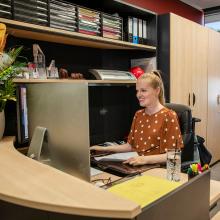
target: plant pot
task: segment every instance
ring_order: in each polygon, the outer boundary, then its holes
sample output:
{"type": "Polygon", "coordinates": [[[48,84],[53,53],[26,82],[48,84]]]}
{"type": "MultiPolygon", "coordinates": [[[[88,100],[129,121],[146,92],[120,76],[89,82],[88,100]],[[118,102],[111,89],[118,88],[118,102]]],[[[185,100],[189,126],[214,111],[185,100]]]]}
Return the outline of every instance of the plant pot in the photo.
{"type": "Polygon", "coordinates": [[[5,125],[5,117],[4,110],[0,112],[0,141],[2,138],[4,133],[5,125]]]}

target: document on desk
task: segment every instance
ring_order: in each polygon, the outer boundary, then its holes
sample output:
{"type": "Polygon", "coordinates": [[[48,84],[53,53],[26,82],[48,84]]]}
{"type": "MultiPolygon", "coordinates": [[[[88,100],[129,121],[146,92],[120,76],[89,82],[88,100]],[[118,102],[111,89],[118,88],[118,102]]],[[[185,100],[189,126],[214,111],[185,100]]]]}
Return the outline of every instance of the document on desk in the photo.
{"type": "Polygon", "coordinates": [[[90,167],[90,176],[99,175],[97,174],[103,173],[103,171],[96,169],[92,167],[90,167]]]}
{"type": "Polygon", "coordinates": [[[111,160],[109,159],[116,160],[126,160],[132,157],[138,156],[137,152],[126,152],[124,153],[116,153],[109,155],[99,157],[95,157],[95,160],[99,161],[99,160],[103,159],[107,159],[111,160]]]}
{"type": "Polygon", "coordinates": [[[158,199],[176,188],[182,184],[177,182],[172,182],[158,177],[146,176],[139,176],[130,180],[114,186],[108,189],[108,191],[121,197],[125,198],[134,202],[140,205],[142,208],[158,199]]]}

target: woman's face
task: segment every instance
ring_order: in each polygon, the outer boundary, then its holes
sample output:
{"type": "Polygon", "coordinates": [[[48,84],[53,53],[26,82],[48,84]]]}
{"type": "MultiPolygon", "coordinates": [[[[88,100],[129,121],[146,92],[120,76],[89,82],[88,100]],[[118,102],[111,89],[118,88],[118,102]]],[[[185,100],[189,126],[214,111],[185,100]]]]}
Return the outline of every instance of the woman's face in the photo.
{"type": "Polygon", "coordinates": [[[157,103],[158,101],[158,97],[160,90],[159,88],[155,89],[151,86],[150,85],[148,81],[143,79],[143,80],[141,79],[137,81],[136,86],[136,95],[138,100],[141,107],[146,107],[151,106],[157,103]]]}

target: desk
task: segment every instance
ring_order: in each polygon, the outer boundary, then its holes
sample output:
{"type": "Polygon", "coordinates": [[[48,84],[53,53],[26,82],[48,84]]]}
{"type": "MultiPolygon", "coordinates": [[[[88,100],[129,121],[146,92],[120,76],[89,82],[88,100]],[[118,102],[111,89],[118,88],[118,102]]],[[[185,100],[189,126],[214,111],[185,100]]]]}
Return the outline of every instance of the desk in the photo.
{"type": "Polygon", "coordinates": [[[213,206],[220,198],[220,181],[210,180],[210,206],[213,206]]]}
{"type": "MultiPolygon", "coordinates": [[[[210,208],[217,203],[220,198],[220,181],[210,180],[210,208]]],[[[157,168],[145,172],[144,175],[148,175],[155,176],[163,178],[166,178],[166,169],[157,168]]],[[[181,173],[181,182],[184,183],[188,181],[188,179],[187,174],[183,173],[181,173]]]]}
{"type": "Polygon", "coordinates": [[[211,220],[220,220],[220,210],[218,213],[211,218],[211,220]]]}
{"type": "MultiPolygon", "coordinates": [[[[210,198],[209,202],[210,212],[211,217],[214,213],[215,215],[216,209],[217,211],[219,207],[215,208],[220,199],[220,181],[210,180],[210,198]]],[[[144,174],[147,175],[158,176],[156,177],[166,178],[166,169],[163,169],[157,168],[145,172],[144,174]]],[[[184,183],[188,181],[188,179],[187,174],[181,173],[181,182],[184,183]]],[[[220,218],[219,216],[219,220],[220,220],[220,218]]],[[[218,215],[220,216],[220,214],[218,215]]]]}
{"type": "Polygon", "coordinates": [[[1,218],[9,220],[21,220],[38,219],[45,220],[49,218],[55,220],[67,220],[71,219],[78,220],[97,219],[101,220],[108,219],[133,219],[140,220],[148,218],[153,220],[155,215],[157,220],[163,219],[176,220],[194,220],[196,215],[201,220],[208,220],[208,202],[209,192],[205,192],[201,194],[201,190],[205,187],[209,186],[210,173],[202,174],[190,181],[183,184],[175,190],[162,197],[148,206],[141,209],[139,205],[125,199],[120,198],[107,191],[98,188],[89,183],[51,167],[33,160],[19,153],[14,147],[12,138],[5,138],[0,143],[0,200],[1,218]],[[192,208],[191,212],[186,212],[182,215],[182,207],[188,209],[192,208]],[[195,198],[200,198],[200,203],[194,207],[195,198]],[[194,196],[190,198],[186,195],[192,195],[192,192],[194,196]],[[173,211],[173,204],[177,204],[174,209],[173,211]]]}
{"type": "Polygon", "coordinates": [[[67,174],[56,169],[40,163],[23,155],[16,150],[13,145],[13,138],[5,138],[0,143],[0,200],[36,209],[45,210],[58,213],[64,213],[85,216],[96,216],[110,218],[115,218],[119,217],[127,219],[132,219],[142,212],[140,206],[130,201],[118,197],[89,183],[67,174]]]}
{"type": "MultiPolygon", "coordinates": [[[[154,168],[156,169],[152,169],[147,171],[142,174],[144,175],[148,175],[158,177],[165,179],[166,179],[166,169],[162,168],[154,168]]],[[[180,180],[180,181],[182,184],[187,182],[188,181],[188,177],[187,174],[183,173],[181,173],[180,180]]]]}
{"type": "MultiPolygon", "coordinates": [[[[220,183],[219,181],[211,180],[210,183],[210,217],[214,216],[219,211],[220,205],[219,207],[220,191],[220,183]]],[[[219,214],[213,219],[220,219],[220,214],[219,214]]]]}
{"type": "MultiPolygon", "coordinates": [[[[220,181],[210,180],[210,208],[216,204],[219,200],[220,198],[220,181]]],[[[162,168],[153,168],[155,169],[151,169],[143,173],[143,175],[148,175],[162,178],[166,179],[166,169],[162,168]]],[[[187,174],[183,173],[181,173],[181,179],[180,181],[182,184],[187,182],[188,181],[188,177],[187,174]]],[[[98,177],[101,178],[107,178],[112,175],[111,174],[105,173],[103,174],[99,174],[98,177]]],[[[114,180],[116,180],[118,178],[116,177],[114,175],[114,180]]],[[[121,177],[117,177],[119,178],[121,177]]]]}

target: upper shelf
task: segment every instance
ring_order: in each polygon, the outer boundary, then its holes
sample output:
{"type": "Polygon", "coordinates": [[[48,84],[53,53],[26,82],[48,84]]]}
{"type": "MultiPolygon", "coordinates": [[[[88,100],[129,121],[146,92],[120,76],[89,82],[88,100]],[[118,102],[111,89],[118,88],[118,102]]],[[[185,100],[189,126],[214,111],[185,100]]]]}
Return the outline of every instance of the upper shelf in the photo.
{"type": "Polygon", "coordinates": [[[124,85],[135,85],[136,81],[137,80],[82,80],[64,79],[14,79],[14,82],[19,84],[20,83],[24,84],[41,83],[87,83],[89,85],[100,85],[107,84],[124,85]]]}
{"type": "Polygon", "coordinates": [[[96,48],[109,49],[134,49],[150,51],[156,51],[156,47],[152,46],[131,43],[123,41],[105,38],[97,36],[86,35],[81,33],[68,31],[49,27],[32,24],[13,20],[2,18],[0,18],[0,22],[6,24],[7,28],[7,32],[12,35],[18,37],[39,40],[60,43],[64,44],[80,46],[96,48]]]}

